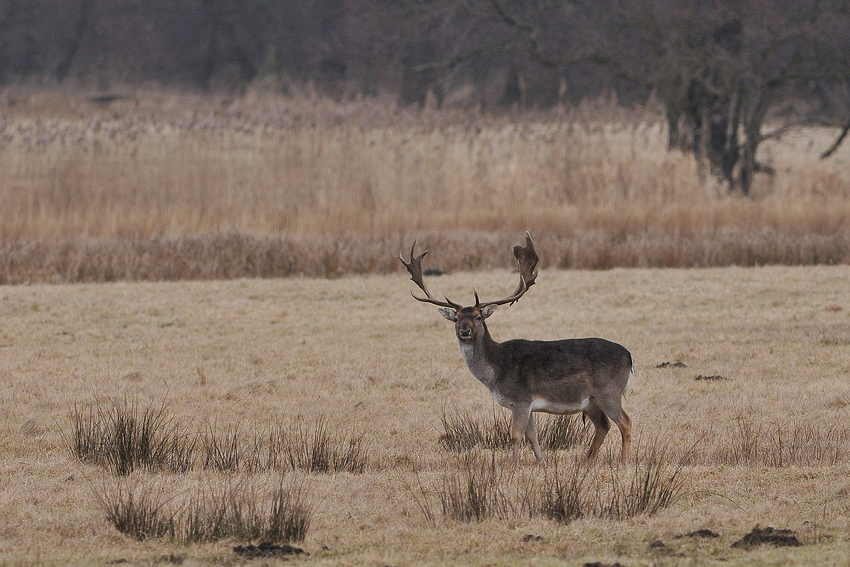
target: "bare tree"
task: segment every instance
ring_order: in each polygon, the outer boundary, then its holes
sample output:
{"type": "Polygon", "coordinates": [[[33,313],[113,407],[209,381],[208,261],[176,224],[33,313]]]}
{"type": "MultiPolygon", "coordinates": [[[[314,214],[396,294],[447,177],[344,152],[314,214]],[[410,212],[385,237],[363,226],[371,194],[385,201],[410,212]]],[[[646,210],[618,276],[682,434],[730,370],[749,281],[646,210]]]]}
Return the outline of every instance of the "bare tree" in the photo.
{"type": "MultiPolygon", "coordinates": [[[[666,106],[670,145],[693,153],[731,187],[748,195],[756,172],[772,173],[772,169],[756,160],[760,142],[780,134],[796,124],[814,122],[814,115],[804,112],[787,113],[781,118],[776,111],[805,95],[814,96],[807,85],[816,82],[826,85],[840,84],[850,79],[850,4],[836,0],[708,0],[700,2],[677,0],[574,0],[567,3],[555,0],[465,0],[465,17],[479,21],[479,32],[465,48],[470,57],[509,54],[546,67],[564,67],[589,62],[608,70],[613,78],[653,91],[666,106]],[[769,116],[774,127],[769,130],[764,125],[769,116]]],[[[451,63],[466,60],[455,55],[451,63]]]]}

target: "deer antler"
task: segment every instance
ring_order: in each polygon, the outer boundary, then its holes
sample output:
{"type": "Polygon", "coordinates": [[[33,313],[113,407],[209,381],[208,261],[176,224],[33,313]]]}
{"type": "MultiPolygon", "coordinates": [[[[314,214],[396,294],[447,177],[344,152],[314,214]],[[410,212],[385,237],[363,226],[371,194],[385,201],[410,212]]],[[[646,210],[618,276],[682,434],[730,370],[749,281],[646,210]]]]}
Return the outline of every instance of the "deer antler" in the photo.
{"type": "Polygon", "coordinates": [[[447,297],[445,302],[435,299],[427,289],[423,280],[423,276],[421,264],[421,259],[428,253],[428,249],[417,256],[414,255],[416,241],[414,241],[410,253],[410,262],[406,262],[400,251],[398,258],[406,268],[411,276],[411,280],[425,293],[426,298],[418,297],[411,292],[412,297],[419,301],[433,304],[438,306],[450,308],[459,311],[463,308],[460,305],[450,301],[447,297]]]}
{"type": "Polygon", "coordinates": [[[539,258],[534,250],[533,241],[529,233],[526,231],[526,243],[525,247],[519,246],[515,246],[513,252],[517,260],[520,279],[518,286],[512,295],[500,300],[481,303],[479,301],[477,293],[475,293],[476,305],[479,309],[491,305],[501,305],[507,303],[512,304],[522,297],[522,296],[535,282],[538,272],[536,268],[539,258]]]}

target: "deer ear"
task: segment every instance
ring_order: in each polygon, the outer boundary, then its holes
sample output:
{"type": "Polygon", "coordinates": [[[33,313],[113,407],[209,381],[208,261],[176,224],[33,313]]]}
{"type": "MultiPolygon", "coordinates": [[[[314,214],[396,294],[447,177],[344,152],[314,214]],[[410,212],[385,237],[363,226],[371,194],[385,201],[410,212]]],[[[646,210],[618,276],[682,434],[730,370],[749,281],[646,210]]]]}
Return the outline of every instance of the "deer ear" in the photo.
{"type": "Polygon", "coordinates": [[[438,310],[442,315],[445,318],[453,322],[457,322],[458,318],[456,311],[452,309],[446,308],[438,308],[438,310]]]}
{"type": "Polygon", "coordinates": [[[497,305],[489,305],[485,307],[481,310],[481,314],[484,319],[488,318],[496,309],[497,305]]]}

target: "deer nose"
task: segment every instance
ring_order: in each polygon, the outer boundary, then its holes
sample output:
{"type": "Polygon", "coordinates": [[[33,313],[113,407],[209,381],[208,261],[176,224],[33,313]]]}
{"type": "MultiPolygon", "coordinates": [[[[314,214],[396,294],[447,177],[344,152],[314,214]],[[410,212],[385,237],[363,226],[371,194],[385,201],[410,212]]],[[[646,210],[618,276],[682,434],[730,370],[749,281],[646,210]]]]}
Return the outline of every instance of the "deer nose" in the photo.
{"type": "Polygon", "coordinates": [[[472,336],[472,329],[468,328],[460,328],[458,332],[459,336],[463,338],[468,338],[472,336]]]}

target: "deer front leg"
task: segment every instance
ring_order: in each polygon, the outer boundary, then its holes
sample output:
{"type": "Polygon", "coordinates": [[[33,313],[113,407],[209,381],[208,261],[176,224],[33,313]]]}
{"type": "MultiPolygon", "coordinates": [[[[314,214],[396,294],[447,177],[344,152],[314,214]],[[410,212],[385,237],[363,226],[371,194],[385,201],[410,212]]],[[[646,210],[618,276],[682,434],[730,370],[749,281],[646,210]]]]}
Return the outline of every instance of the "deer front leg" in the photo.
{"type": "Polygon", "coordinates": [[[531,445],[539,464],[546,466],[547,462],[543,453],[540,447],[537,434],[535,418],[533,412],[529,416],[528,423],[525,434],[531,445]]]}
{"type": "MultiPolygon", "coordinates": [[[[514,464],[518,464],[520,447],[522,439],[526,434],[529,427],[535,427],[531,417],[531,409],[530,405],[522,405],[512,410],[511,429],[512,458],[514,464]]],[[[534,437],[536,438],[536,429],[534,437]]]]}

